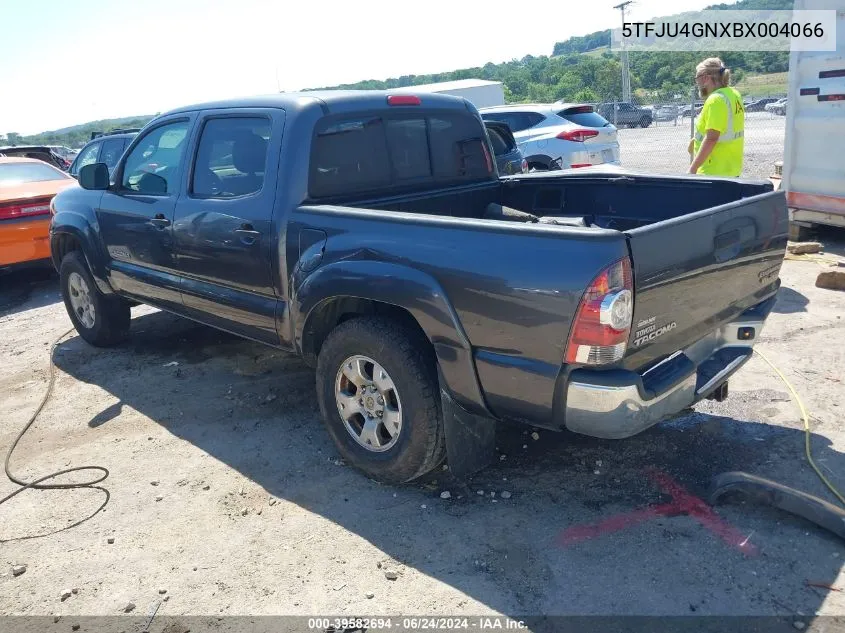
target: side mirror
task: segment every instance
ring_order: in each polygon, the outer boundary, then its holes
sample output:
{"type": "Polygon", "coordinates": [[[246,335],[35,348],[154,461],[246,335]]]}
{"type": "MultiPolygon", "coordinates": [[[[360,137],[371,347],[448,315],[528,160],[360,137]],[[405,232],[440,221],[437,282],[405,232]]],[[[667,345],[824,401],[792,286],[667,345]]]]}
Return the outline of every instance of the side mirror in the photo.
{"type": "Polygon", "coordinates": [[[83,166],[79,171],[78,176],[78,181],[81,187],[87,190],[105,190],[109,188],[110,184],[110,180],[108,168],[105,163],[94,163],[83,166]]]}

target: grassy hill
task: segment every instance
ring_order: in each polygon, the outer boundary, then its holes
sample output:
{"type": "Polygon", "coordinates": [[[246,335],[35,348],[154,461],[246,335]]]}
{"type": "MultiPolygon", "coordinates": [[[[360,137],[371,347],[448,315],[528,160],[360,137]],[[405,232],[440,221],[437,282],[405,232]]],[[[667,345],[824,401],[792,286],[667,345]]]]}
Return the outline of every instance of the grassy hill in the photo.
{"type": "Polygon", "coordinates": [[[155,115],[139,115],[135,116],[94,121],[28,136],[21,136],[14,133],[7,133],[7,139],[0,139],[0,145],[6,144],[25,145],[62,145],[74,148],[83,146],[90,138],[92,131],[108,131],[119,128],[141,128],[155,115]]]}
{"type": "Polygon", "coordinates": [[[736,84],[737,89],[744,95],[765,97],[766,96],[786,94],[787,90],[788,76],[788,72],[747,75],[740,80],[736,84]]]}

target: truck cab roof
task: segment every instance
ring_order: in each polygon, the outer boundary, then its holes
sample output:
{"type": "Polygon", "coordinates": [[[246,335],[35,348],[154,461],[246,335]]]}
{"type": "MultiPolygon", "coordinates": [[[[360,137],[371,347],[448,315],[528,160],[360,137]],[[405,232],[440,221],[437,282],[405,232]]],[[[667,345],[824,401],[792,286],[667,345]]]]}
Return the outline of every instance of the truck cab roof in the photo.
{"type": "MultiPolygon", "coordinates": [[[[392,95],[404,97],[414,94],[411,90],[403,89],[402,91],[384,90],[336,90],[293,92],[240,98],[208,102],[177,108],[163,114],[163,116],[200,110],[242,108],[277,108],[296,111],[316,107],[322,108],[325,114],[344,113],[372,109],[380,109],[388,106],[387,97],[392,95]]],[[[471,104],[462,97],[433,93],[419,92],[420,107],[459,110],[471,110],[471,104]]],[[[399,107],[415,107],[413,106],[395,106],[399,107]]]]}

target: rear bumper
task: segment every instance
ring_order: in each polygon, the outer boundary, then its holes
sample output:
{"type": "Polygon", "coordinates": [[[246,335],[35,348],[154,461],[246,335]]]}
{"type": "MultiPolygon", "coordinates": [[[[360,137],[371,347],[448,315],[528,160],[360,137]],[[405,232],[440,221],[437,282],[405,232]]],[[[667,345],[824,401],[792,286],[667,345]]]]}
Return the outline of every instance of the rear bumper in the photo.
{"type": "Polygon", "coordinates": [[[0,221],[0,267],[4,267],[42,260],[49,260],[50,256],[49,233],[49,222],[49,218],[32,219],[26,218],[0,221]]]}
{"type": "Polygon", "coordinates": [[[566,393],[565,426],[571,431],[599,438],[618,439],[632,436],[675,414],[710,395],[726,382],[752,355],[754,343],[758,340],[766,317],[774,302],[772,298],[686,348],[678,352],[642,374],[626,370],[599,371],[584,369],[575,370],[570,375],[566,393]],[[747,339],[740,336],[740,328],[753,328],[753,338],[747,339]]]}

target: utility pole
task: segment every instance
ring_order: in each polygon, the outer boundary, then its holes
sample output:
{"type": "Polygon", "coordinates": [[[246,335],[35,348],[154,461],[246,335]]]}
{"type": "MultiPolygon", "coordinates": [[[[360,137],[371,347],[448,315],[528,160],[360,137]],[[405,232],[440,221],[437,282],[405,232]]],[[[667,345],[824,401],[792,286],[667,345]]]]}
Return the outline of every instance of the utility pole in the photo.
{"type": "MultiPolygon", "coordinates": [[[[623,38],[621,55],[622,67],[622,102],[630,102],[631,98],[630,75],[628,52],[623,38]]],[[[628,5],[632,4],[634,0],[626,0],[612,8],[621,10],[623,28],[625,21],[625,10],[628,5]]]]}

